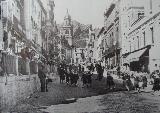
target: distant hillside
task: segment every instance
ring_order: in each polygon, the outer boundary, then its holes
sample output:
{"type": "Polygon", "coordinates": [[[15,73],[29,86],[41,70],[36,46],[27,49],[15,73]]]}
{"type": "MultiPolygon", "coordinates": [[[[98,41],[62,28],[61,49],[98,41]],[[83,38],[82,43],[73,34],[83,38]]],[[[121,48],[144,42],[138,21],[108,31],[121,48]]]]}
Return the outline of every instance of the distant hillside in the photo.
{"type": "MultiPolygon", "coordinates": [[[[73,29],[73,45],[76,47],[80,47],[85,48],[86,46],[86,39],[90,38],[89,37],[89,29],[92,28],[92,25],[89,24],[89,25],[82,24],[79,22],[75,20],[72,21],[73,29]]],[[[58,29],[60,29],[63,25],[64,24],[61,24],[57,25],[58,29]]]]}
{"type": "MultiPolygon", "coordinates": [[[[72,22],[73,23],[73,37],[74,37],[74,39],[79,39],[79,38],[83,38],[82,36],[83,36],[83,34],[86,34],[87,33],[88,34],[89,33],[89,28],[91,27],[91,25],[84,25],[84,24],[79,23],[78,21],[74,20],[72,22]]],[[[85,38],[85,37],[84,38],[85,38]]]]}

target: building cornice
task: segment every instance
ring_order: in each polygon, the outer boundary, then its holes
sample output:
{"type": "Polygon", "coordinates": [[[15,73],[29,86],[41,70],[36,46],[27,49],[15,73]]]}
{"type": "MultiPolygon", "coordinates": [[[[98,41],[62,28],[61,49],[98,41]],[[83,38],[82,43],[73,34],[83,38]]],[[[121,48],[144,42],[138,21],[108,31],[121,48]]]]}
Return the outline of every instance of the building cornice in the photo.
{"type": "Polygon", "coordinates": [[[115,4],[111,4],[107,11],[104,13],[104,17],[105,16],[108,18],[111,13],[115,7],[115,4]]]}
{"type": "Polygon", "coordinates": [[[128,36],[132,34],[134,32],[142,27],[152,20],[159,16],[160,14],[160,12],[157,13],[150,18],[148,19],[147,17],[145,18],[140,21],[139,20],[140,26],[138,23],[137,26],[133,27],[133,30],[132,28],[128,34],[128,36]],[[140,22],[141,22],[141,23],[140,24],[140,22]]]}

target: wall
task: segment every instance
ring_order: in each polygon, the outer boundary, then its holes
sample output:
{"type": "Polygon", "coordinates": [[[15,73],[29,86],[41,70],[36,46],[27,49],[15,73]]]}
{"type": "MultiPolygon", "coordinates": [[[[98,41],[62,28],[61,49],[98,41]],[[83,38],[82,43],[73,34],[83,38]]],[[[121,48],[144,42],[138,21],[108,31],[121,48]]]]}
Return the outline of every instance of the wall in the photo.
{"type": "Polygon", "coordinates": [[[10,76],[6,78],[7,77],[0,77],[0,110],[3,109],[7,109],[5,108],[10,109],[8,108],[12,107],[18,102],[23,100],[29,96],[34,92],[40,89],[40,84],[39,79],[37,75],[30,75],[16,76],[12,75],[14,76],[10,76]]]}

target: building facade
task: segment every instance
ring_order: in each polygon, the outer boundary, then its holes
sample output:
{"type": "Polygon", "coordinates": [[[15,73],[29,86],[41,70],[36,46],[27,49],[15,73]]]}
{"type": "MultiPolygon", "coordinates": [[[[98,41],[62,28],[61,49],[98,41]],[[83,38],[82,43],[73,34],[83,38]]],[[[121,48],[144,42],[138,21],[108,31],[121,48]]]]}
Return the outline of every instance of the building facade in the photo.
{"type": "Polygon", "coordinates": [[[132,3],[127,9],[126,12],[128,15],[128,33],[127,31],[126,36],[122,41],[122,43],[126,45],[122,47],[123,51],[122,56],[123,54],[123,63],[128,63],[131,71],[137,71],[150,72],[150,73],[154,71],[155,67],[159,68],[160,66],[159,60],[160,56],[158,52],[155,52],[159,49],[159,38],[158,38],[160,34],[159,33],[160,26],[159,21],[159,12],[160,6],[159,8],[160,2],[160,1],[156,0],[146,0],[148,1],[143,1],[143,3],[146,2],[146,4],[136,5],[132,3]],[[134,17],[133,19],[132,17],[133,15],[134,17]]]}
{"type": "Polygon", "coordinates": [[[120,54],[121,48],[120,39],[121,41],[120,34],[120,29],[119,31],[120,27],[119,14],[119,8],[120,10],[119,6],[120,2],[118,1],[114,3],[110,5],[110,6],[106,11],[104,14],[104,26],[105,24],[103,34],[102,45],[101,45],[104,52],[103,51],[103,56],[105,60],[105,65],[106,63],[107,67],[112,67],[120,65],[120,54]]]}
{"type": "Polygon", "coordinates": [[[49,40],[53,38],[54,22],[54,1],[52,0],[0,0],[0,6],[1,4],[0,11],[1,11],[0,16],[0,61],[1,73],[0,71],[1,85],[0,89],[1,91],[0,102],[1,104],[0,109],[7,108],[12,106],[16,104],[20,101],[26,98],[31,94],[36,91],[40,89],[39,79],[37,75],[38,71],[38,63],[46,63],[47,58],[43,52],[43,48],[47,53],[49,50],[49,40]],[[7,77],[4,77],[5,73],[7,73],[7,77]],[[21,77],[15,76],[13,75],[21,75],[21,77]],[[33,76],[27,76],[31,74],[33,76]],[[21,88],[18,86],[22,86],[21,88]]]}
{"type": "Polygon", "coordinates": [[[25,32],[26,28],[25,30],[24,17],[24,3],[23,1],[9,0],[4,0],[6,1],[1,1],[1,5],[2,17],[4,37],[3,38],[4,43],[4,47],[3,49],[11,53],[15,54],[19,54],[21,51],[21,49],[25,48],[27,46],[27,42],[25,32]]]}

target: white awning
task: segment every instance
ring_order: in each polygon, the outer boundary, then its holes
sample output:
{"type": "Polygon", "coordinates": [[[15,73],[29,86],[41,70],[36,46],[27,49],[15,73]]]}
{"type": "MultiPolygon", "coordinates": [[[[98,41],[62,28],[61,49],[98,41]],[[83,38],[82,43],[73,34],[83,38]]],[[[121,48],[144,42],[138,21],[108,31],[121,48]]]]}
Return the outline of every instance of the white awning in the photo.
{"type": "Polygon", "coordinates": [[[144,53],[147,49],[147,48],[140,50],[136,52],[129,54],[126,58],[127,61],[131,62],[135,61],[139,61],[139,59],[144,53]]]}

